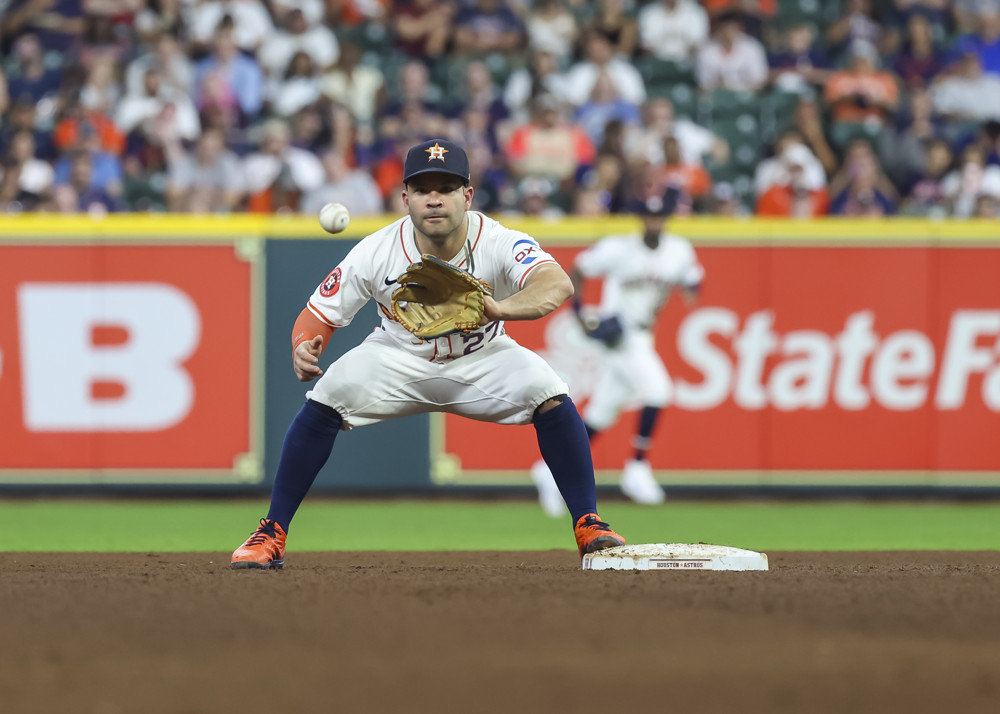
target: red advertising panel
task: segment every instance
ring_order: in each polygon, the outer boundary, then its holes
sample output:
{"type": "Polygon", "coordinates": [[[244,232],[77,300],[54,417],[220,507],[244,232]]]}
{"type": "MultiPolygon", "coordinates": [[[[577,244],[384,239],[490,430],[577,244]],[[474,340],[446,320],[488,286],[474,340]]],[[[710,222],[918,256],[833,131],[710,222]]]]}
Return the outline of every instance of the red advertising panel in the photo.
{"type": "Polygon", "coordinates": [[[232,246],[113,246],[0,246],[0,472],[124,470],[233,470],[235,461],[251,451],[251,265],[237,257],[232,246]]]}
{"type": "MultiPolygon", "coordinates": [[[[654,468],[717,471],[763,470],[956,471],[1000,471],[1000,288],[1000,250],[993,248],[899,247],[695,247],[707,275],[699,302],[688,307],[678,295],[667,304],[656,328],[656,343],[674,383],[671,405],[661,415],[649,457],[654,468]]],[[[583,335],[567,307],[540,322],[507,324],[508,332],[521,343],[541,353],[570,383],[572,396],[583,411],[601,369],[602,349],[583,335]]],[[[538,456],[533,430],[481,424],[450,416],[445,418],[445,451],[457,457],[464,472],[526,470],[538,456]],[[484,443],[504,443],[504,449],[482,450],[484,443]]],[[[624,411],[616,424],[593,442],[596,468],[618,470],[630,455],[637,412],[624,411]]],[[[577,249],[551,250],[563,266],[570,266],[577,249]]],[[[587,285],[587,302],[596,302],[598,285],[587,285]]]]}

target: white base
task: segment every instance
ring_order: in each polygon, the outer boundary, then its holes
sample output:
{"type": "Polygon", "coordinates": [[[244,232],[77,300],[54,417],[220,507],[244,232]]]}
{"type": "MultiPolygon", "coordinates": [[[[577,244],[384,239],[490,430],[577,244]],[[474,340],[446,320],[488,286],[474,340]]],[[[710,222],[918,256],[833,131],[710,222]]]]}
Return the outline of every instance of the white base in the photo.
{"type": "Polygon", "coordinates": [[[732,547],[703,544],[656,544],[627,545],[605,549],[583,557],[582,568],[586,570],[662,570],[667,571],[690,570],[760,571],[769,570],[767,554],[732,547]]]}

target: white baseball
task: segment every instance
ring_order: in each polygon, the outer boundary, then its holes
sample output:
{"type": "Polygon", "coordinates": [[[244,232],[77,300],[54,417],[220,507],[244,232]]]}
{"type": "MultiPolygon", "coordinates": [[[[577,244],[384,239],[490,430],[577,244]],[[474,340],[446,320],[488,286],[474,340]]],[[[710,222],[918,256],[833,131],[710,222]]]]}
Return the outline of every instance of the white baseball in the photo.
{"type": "Polygon", "coordinates": [[[339,203],[328,203],[322,207],[319,216],[319,222],[323,229],[330,233],[335,234],[344,231],[348,226],[350,222],[350,215],[348,209],[343,205],[339,203]]]}

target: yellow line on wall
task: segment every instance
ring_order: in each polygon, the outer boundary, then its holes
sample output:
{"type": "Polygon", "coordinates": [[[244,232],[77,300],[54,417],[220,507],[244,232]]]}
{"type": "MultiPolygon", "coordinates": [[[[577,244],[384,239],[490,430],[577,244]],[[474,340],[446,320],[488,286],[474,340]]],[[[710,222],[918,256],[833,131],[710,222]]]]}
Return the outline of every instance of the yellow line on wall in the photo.
{"type": "MultiPolygon", "coordinates": [[[[153,214],[117,214],[96,218],[84,215],[24,214],[17,216],[0,216],[0,242],[39,238],[69,242],[103,240],[160,240],[203,241],[212,239],[240,237],[282,239],[357,239],[383,227],[398,217],[392,216],[356,218],[344,233],[332,237],[323,231],[314,217],[295,214],[272,216],[248,214],[217,215],[153,214]]],[[[993,220],[931,220],[915,218],[868,220],[830,218],[798,221],[777,219],[697,217],[674,218],[669,225],[670,230],[701,243],[772,244],[924,245],[953,242],[976,245],[1000,244],[1000,222],[993,220]]],[[[620,216],[595,219],[572,217],[550,220],[499,215],[499,219],[512,228],[523,231],[544,241],[589,241],[605,235],[638,231],[639,223],[634,217],[620,216]]]]}

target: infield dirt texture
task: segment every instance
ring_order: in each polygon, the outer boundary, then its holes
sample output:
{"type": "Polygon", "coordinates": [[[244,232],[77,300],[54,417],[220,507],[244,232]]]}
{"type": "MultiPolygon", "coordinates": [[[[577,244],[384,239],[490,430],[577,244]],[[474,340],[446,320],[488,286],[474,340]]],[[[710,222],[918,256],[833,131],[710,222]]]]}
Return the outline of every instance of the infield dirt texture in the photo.
{"type": "Polygon", "coordinates": [[[770,573],[582,572],[574,552],[563,550],[522,552],[289,553],[284,572],[230,571],[227,553],[104,554],[0,553],[0,710],[6,714],[34,713],[141,714],[223,712],[603,712],[880,712],[996,712],[1000,698],[1000,552],[770,553],[770,573]]]}

